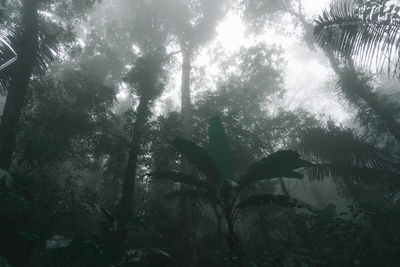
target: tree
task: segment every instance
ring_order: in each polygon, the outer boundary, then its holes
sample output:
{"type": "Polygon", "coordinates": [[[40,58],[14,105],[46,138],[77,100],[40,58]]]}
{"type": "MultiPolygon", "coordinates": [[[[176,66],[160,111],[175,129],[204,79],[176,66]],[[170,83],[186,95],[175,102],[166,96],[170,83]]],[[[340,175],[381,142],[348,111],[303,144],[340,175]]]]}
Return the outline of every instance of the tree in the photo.
{"type": "Polygon", "coordinates": [[[165,53],[161,50],[151,52],[143,57],[137,59],[134,68],[129,73],[126,79],[126,81],[134,87],[139,97],[139,104],[136,111],[136,119],[133,128],[127,164],[124,174],[122,189],[122,194],[121,205],[127,210],[131,210],[133,202],[133,196],[135,183],[137,163],[144,132],[144,127],[151,112],[150,111],[150,105],[162,92],[164,88],[164,68],[163,64],[166,59],[165,53]]]}
{"type": "Polygon", "coordinates": [[[165,197],[170,198],[181,197],[197,199],[205,202],[211,206],[218,221],[218,232],[221,232],[221,221],[223,217],[226,223],[228,232],[228,243],[232,253],[240,255],[237,236],[235,232],[235,223],[242,209],[252,206],[268,204],[277,204],[290,207],[302,207],[311,208],[306,204],[282,195],[262,194],[258,195],[246,196],[246,190],[253,183],[264,180],[281,177],[302,179],[303,175],[295,170],[299,168],[313,166],[310,162],[300,159],[300,155],[294,151],[286,150],[278,151],[258,161],[251,165],[246,173],[235,178],[233,170],[233,162],[228,143],[221,121],[217,116],[211,119],[209,130],[209,152],[189,140],[178,138],[170,143],[174,147],[187,158],[189,162],[195,165],[204,176],[195,176],[181,172],[158,172],[150,174],[154,179],[168,179],[172,181],[190,185],[195,187],[187,190],[181,190],[170,193],[165,197]]]}
{"type": "MultiPolygon", "coordinates": [[[[182,57],[181,90],[181,118],[182,136],[187,139],[192,139],[193,116],[190,84],[191,82],[192,59],[196,51],[209,40],[214,34],[216,25],[225,13],[223,8],[226,1],[196,0],[169,0],[160,2],[161,10],[164,10],[165,17],[172,30],[173,34],[176,38],[181,51],[182,57]]],[[[182,227],[182,251],[187,251],[182,258],[182,264],[185,266],[197,266],[197,258],[195,248],[195,241],[196,237],[195,224],[191,215],[192,203],[187,203],[187,199],[181,199],[181,205],[182,227]]],[[[188,162],[183,157],[181,163],[181,168],[183,172],[191,172],[188,162]]]]}
{"type": "MultiPolygon", "coordinates": [[[[18,125],[25,102],[30,83],[30,80],[33,74],[40,75],[56,57],[57,44],[60,42],[70,42],[71,32],[71,28],[64,29],[59,20],[67,19],[62,14],[53,21],[49,22],[38,12],[43,9],[56,14],[58,10],[51,10],[60,6],[49,1],[22,0],[21,17],[21,21],[15,23],[9,22],[9,30],[11,35],[14,35],[10,46],[14,48],[17,58],[14,64],[0,73],[0,90],[3,95],[7,92],[7,96],[2,118],[0,125],[0,167],[4,169],[9,169],[13,161],[13,153],[15,148],[18,125]],[[19,26],[15,30],[15,24],[19,26]],[[18,34],[12,33],[14,32],[21,32],[18,34]]],[[[93,0],[89,0],[80,5],[79,13],[74,15],[79,16],[84,14],[81,13],[93,4],[93,0]]],[[[71,0],[66,3],[61,4],[66,11],[77,3],[75,0],[71,0]]],[[[10,16],[10,19],[15,20],[15,16],[10,16]]],[[[11,9],[16,3],[11,3],[11,9]]]]}

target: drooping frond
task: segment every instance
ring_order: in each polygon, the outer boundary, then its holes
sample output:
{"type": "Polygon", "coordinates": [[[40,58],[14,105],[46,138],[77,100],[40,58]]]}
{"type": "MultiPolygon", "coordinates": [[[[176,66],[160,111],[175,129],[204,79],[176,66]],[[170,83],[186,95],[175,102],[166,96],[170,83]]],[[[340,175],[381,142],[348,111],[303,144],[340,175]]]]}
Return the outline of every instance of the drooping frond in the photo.
{"type": "Polygon", "coordinates": [[[15,50],[15,36],[9,33],[3,32],[0,35],[0,94],[3,95],[7,92],[7,90],[10,78],[11,68],[17,59],[17,53],[15,50]]]}
{"type": "Polygon", "coordinates": [[[17,58],[17,54],[13,47],[12,46],[12,42],[10,39],[13,37],[8,34],[3,32],[1,33],[0,34],[0,71],[1,71],[9,66],[14,62],[15,62],[17,58]]]}
{"type": "Polygon", "coordinates": [[[365,183],[376,183],[380,179],[386,178],[390,179],[396,175],[395,163],[393,163],[391,157],[381,150],[375,147],[364,138],[359,136],[356,131],[349,129],[345,129],[338,127],[332,126],[327,129],[323,128],[311,128],[307,129],[302,133],[301,144],[302,150],[314,158],[318,163],[308,172],[312,178],[321,179],[330,175],[358,181],[365,183]]]}
{"type": "MultiPolygon", "coordinates": [[[[5,95],[9,88],[9,84],[15,67],[16,67],[18,60],[18,51],[20,51],[21,44],[20,42],[20,38],[17,34],[13,33],[0,33],[0,95],[5,95]]],[[[55,59],[57,55],[57,43],[56,36],[52,36],[43,32],[40,32],[38,37],[39,47],[36,53],[34,61],[33,72],[36,75],[38,75],[47,69],[47,68],[55,59]]]]}
{"type": "Polygon", "coordinates": [[[316,22],[314,29],[314,34],[317,41],[323,49],[334,52],[338,56],[342,56],[347,57],[352,56],[360,60],[366,66],[375,65],[378,70],[382,70],[383,66],[387,66],[388,72],[398,76],[398,72],[400,67],[400,18],[397,14],[400,8],[393,6],[388,11],[381,8],[371,8],[357,7],[354,2],[337,2],[332,4],[329,10],[325,10],[316,22]]]}

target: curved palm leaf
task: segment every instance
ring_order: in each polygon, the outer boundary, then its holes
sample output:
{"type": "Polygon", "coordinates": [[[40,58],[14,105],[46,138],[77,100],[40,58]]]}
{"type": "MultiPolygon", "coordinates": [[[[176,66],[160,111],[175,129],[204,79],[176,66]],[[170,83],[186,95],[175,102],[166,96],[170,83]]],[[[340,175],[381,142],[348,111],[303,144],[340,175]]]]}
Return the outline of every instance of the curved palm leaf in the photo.
{"type": "Polygon", "coordinates": [[[275,205],[280,205],[278,206],[297,208],[304,208],[312,211],[316,209],[311,206],[311,205],[295,199],[287,197],[288,196],[283,195],[261,194],[262,195],[257,195],[251,196],[243,200],[239,203],[237,204],[237,208],[241,209],[246,208],[252,206],[275,205]]]}
{"type": "Polygon", "coordinates": [[[391,165],[389,161],[390,155],[385,155],[386,153],[374,147],[365,137],[359,136],[355,130],[336,127],[329,127],[328,129],[324,128],[309,128],[303,131],[300,144],[304,151],[312,156],[317,157],[328,162],[340,162],[363,168],[386,169],[391,165]]]}
{"type": "MultiPolygon", "coordinates": [[[[18,59],[17,54],[20,49],[21,45],[19,36],[13,33],[5,33],[4,36],[0,36],[0,95],[4,95],[8,92],[9,84],[14,68],[17,64],[18,59]]],[[[38,75],[47,69],[47,68],[56,57],[57,53],[57,44],[56,37],[41,32],[38,37],[39,45],[34,62],[33,74],[38,75]]]]}
{"type": "Polygon", "coordinates": [[[331,5],[329,11],[325,10],[316,22],[314,29],[314,36],[321,47],[329,51],[333,51],[340,56],[354,56],[369,66],[373,63],[381,70],[386,63],[389,71],[396,75],[400,66],[400,59],[399,55],[400,51],[400,17],[395,13],[385,13],[381,10],[377,8],[373,9],[360,8],[356,8],[355,1],[351,2],[337,2],[331,5]]]}
{"type": "Polygon", "coordinates": [[[303,178],[303,174],[293,170],[303,167],[310,167],[314,165],[310,162],[300,159],[300,156],[297,152],[289,150],[282,150],[272,154],[265,158],[255,163],[251,166],[246,174],[240,178],[238,182],[239,186],[244,186],[252,182],[265,179],[276,178],[280,177],[295,178],[299,179],[303,178]]]}
{"type": "Polygon", "coordinates": [[[212,179],[216,183],[218,183],[220,178],[220,172],[210,154],[204,149],[200,147],[195,143],[185,139],[177,138],[169,143],[173,146],[184,156],[186,157],[189,162],[197,166],[201,172],[205,174],[207,178],[212,179]]]}
{"type": "Polygon", "coordinates": [[[0,33],[0,71],[1,71],[9,66],[14,62],[15,62],[17,58],[17,54],[14,49],[13,49],[11,40],[9,40],[13,37],[8,34],[4,32],[0,33]]]}

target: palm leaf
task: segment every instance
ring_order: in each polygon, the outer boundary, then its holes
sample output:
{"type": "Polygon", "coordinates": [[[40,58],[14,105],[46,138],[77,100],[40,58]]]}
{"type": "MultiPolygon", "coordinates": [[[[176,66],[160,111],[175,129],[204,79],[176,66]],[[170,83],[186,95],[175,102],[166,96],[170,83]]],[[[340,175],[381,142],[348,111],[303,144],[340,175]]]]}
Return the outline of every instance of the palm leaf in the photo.
{"type": "Polygon", "coordinates": [[[234,176],[233,165],[233,161],[231,151],[230,151],[228,142],[222,123],[219,117],[213,117],[210,122],[209,133],[209,147],[210,153],[219,170],[220,170],[221,176],[218,186],[219,190],[220,190],[225,181],[228,179],[232,180],[234,176]]]}
{"type": "Polygon", "coordinates": [[[257,195],[251,196],[243,200],[239,203],[237,204],[237,208],[242,209],[247,208],[253,206],[276,205],[282,206],[285,207],[300,208],[304,208],[310,210],[314,210],[314,208],[310,205],[299,200],[294,199],[288,197],[284,195],[261,194],[257,195]]]}
{"type": "MultiPolygon", "coordinates": [[[[12,33],[6,33],[0,37],[0,95],[5,95],[9,89],[9,85],[12,76],[14,72],[14,67],[17,67],[18,58],[17,55],[22,45],[20,42],[20,36],[16,34],[12,33]]],[[[45,71],[48,67],[55,59],[57,55],[58,50],[57,45],[57,37],[52,35],[41,32],[38,37],[39,47],[36,53],[35,60],[34,58],[33,74],[38,75],[45,71]]]]}
{"type": "Polygon", "coordinates": [[[334,52],[338,56],[353,56],[357,58],[367,66],[375,64],[380,71],[383,67],[387,63],[388,72],[392,72],[395,76],[398,72],[400,60],[399,56],[400,40],[399,36],[400,30],[400,23],[399,16],[393,15],[383,13],[378,9],[356,8],[355,1],[351,2],[337,2],[331,5],[329,11],[326,9],[316,22],[314,29],[314,35],[317,41],[323,49],[334,52]]]}
{"type": "Polygon", "coordinates": [[[300,159],[300,156],[297,152],[289,150],[282,150],[272,154],[265,158],[255,163],[251,166],[246,174],[240,178],[238,182],[239,186],[244,186],[252,182],[265,179],[276,178],[280,177],[295,178],[299,179],[303,178],[303,174],[293,170],[303,167],[310,167],[314,165],[307,161],[300,159]]]}
{"type": "Polygon", "coordinates": [[[173,146],[184,156],[186,157],[189,162],[197,166],[201,172],[205,174],[208,178],[212,180],[216,183],[218,183],[220,178],[220,172],[210,154],[204,149],[199,146],[193,142],[181,138],[177,138],[169,143],[173,146]]]}
{"type": "Polygon", "coordinates": [[[17,54],[13,48],[12,45],[12,40],[11,42],[12,37],[10,34],[2,32],[1,34],[0,32],[0,71],[8,67],[14,62],[15,62],[17,58],[17,54]]]}
{"type": "Polygon", "coordinates": [[[305,153],[327,162],[333,162],[349,164],[363,168],[386,169],[391,165],[386,158],[391,158],[385,152],[378,149],[368,142],[366,137],[359,136],[355,130],[331,126],[328,128],[309,128],[303,131],[300,144],[305,153]]]}

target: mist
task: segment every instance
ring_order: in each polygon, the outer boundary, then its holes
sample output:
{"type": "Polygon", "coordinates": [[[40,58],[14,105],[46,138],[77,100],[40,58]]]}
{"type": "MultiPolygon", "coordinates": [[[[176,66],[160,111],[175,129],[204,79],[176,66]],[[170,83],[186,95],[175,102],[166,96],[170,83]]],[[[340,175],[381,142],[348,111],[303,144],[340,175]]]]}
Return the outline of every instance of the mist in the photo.
{"type": "Polygon", "coordinates": [[[0,266],[294,266],[400,266],[400,197],[400,109],[399,78],[400,2],[388,0],[339,1],[321,0],[7,0],[0,3],[0,266]]]}

